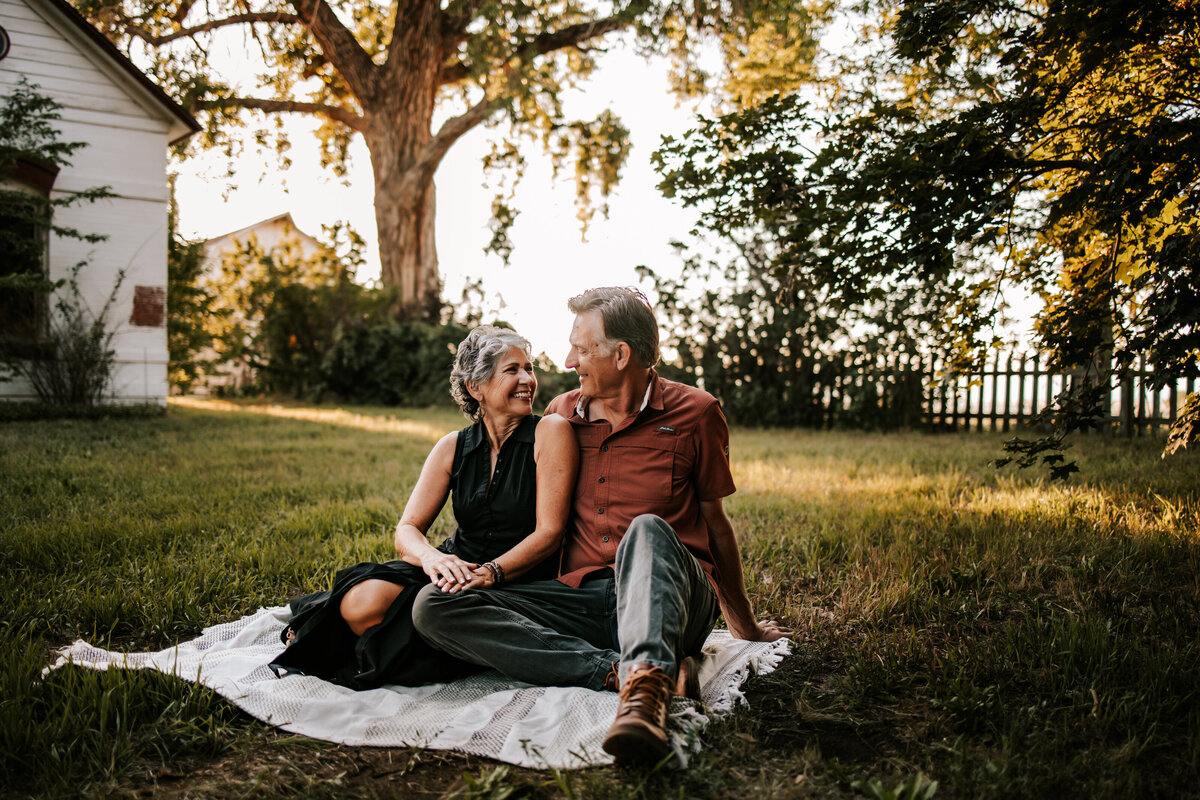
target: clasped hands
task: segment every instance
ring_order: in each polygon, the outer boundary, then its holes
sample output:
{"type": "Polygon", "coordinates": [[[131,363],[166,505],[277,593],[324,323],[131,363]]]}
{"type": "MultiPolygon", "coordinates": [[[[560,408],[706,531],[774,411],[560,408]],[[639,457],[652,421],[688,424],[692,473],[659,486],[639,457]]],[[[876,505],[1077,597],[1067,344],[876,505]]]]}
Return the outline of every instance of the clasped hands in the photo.
{"type": "Polygon", "coordinates": [[[437,551],[437,555],[423,561],[422,568],[433,584],[446,594],[453,594],[467,589],[488,588],[495,584],[494,574],[487,567],[460,559],[456,556],[437,551]]]}

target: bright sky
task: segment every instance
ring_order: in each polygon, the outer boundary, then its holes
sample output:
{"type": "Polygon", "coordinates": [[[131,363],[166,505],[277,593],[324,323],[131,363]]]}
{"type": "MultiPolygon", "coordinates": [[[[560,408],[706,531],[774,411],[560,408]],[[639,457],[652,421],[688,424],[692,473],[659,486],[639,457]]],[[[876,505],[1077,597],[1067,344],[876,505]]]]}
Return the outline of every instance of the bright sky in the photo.
{"type": "MultiPolygon", "coordinates": [[[[595,215],[584,242],[576,215],[573,177],[567,168],[554,180],[549,161],[533,143],[525,153],[529,166],[513,203],[521,212],[510,235],[514,248],[511,267],[481,251],[490,238],[490,207],[494,191],[485,187],[481,164],[491,132],[480,126],[455,143],[437,173],[437,244],[445,298],[456,302],[467,279],[482,278],[485,311],[495,311],[561,366],[572,319],[565,304],[568,297],[594,285],[637,285],[636,266],[643,263],[666,275],[677,275],[680,261],[668,242],[686,236],[694,215],[660,196],[649,160],[662,135],[682,133],[694,123],[693,109],[679,108],[668,91],[665,65],[650,65],[625,48],[614,46],[583,91],[566,97],[567,115],[588,119],[610,106],[631,131],[631,152],[619,186],[609,201],[610,218],[595,215]]],[[[296,115],[291,123],[292,167],[286,174],[274,169],[274,154],[254,154],[241,159],[235,189],[222,198],[223,155],[215,154],[183,163],[177,185],[181,233],[192,239],[212,238],[289,211],[301,230],[320,237],[322,225],[345,219],[367,240],[369,263],[358,275],[363,282],[379,277],[370,161],[360,138],[353,149],[349,185],[320,169],[311,121],[296,115]]]]}

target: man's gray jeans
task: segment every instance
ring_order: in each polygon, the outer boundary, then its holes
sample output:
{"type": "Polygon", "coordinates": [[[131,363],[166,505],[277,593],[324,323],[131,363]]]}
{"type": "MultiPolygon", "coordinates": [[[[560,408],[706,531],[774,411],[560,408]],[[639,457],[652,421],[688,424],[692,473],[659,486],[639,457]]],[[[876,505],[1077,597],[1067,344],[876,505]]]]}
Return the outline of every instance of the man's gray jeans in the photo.
{"type": "Polygon", "coordinates": [[[434,647],[473,663],[491,667],[512,678],[537,685],[581,686],[600,690],[613,663],[620,661],[623,667],[640,662],[656,665],[674,676],[680,658],[699,653],[719,611],[716,595],[700,564],[682,544],[671,527],[659,517],[644,514],[633,521],[619,544],[613,571],[598,572],[576,589],[552,580],[447,594],[430,585],[419,591],[412,613],[416,629],[434,647]]]}

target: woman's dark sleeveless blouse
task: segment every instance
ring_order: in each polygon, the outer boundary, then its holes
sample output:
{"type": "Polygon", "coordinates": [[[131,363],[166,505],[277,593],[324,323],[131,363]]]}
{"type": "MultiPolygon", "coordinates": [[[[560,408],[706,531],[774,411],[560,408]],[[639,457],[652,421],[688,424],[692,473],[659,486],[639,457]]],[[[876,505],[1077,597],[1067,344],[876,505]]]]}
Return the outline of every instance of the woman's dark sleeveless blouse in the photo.
{"type": "MultiPolygon", "coordinates": [[[[293,614],[289,628],[295,635],[294,641],[270,663],[279,675],[294,672],[317,676],[358,690],[387,684],[412,685],[447,681],[481,669],[433,649],[416,633],[411,620],[412,603],[419,588],[430,581],[421,568],[398,560],[384,563],[366,562],[338,571],[331,590],[297,598],[290,603],[293,614]],[[367,579],[380,579],[407,586],[390,608],[381,624],[356,637],[340,616],[340,602],[350,588],[367,579]]],[[[503,442],[493,475],[490,462],[490,443],[481,421],[458,432],[450,482],[453,510],[457,524],[456,533],[437,548],[478,564],[493,560],[512,548],[536,528],[536,465],[533,457],[535,430],[541,417],[532,414],[503,442]]],[[[558,553],[520,576],[520,582],[554,577],[557,573],[558,553]]]]}
{"type": "MultiPolygon", "coordinates": [[[[456,447],[455,465],[451,475],[453,512],[458,526],[449,551],[470,562],[481,563],[492,560],[515,546],[536,528],[536,467],[533,456],[536,426],[541,417],[535,415],[526,418],[502,445],[493,474],[490,462],[490,444],[482,421],[460,431],[456,447]]],[[[523,581],[557,576],[557,559],[551,559],[522,576],[523,581]]]]}

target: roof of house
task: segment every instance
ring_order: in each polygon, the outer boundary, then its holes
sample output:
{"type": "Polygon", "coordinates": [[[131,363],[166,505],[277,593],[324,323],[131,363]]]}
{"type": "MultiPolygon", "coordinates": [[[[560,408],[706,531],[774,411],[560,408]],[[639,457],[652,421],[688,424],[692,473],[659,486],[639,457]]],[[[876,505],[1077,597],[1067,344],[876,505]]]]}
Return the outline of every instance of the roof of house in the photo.
{"type": "Polygon", "coordinates": [[[66,0],[42,0],[59,13],[102,51],[156,101],[186,128],[185,132],[172,139],[172,143],[182,140],[202,129],[192,114],[182,107],[140,69],[106,37],[85,18],[66,0]]]}
{"type": "Polygon", "coordinates": [[[298,237],[316,242],[318,241],[309,234],[303,231],[297,226],[289,212],[285,212],[275,216],[259,221],[240,229],[209,238],[206,242],[214,242],[221,239],[230,238],[236,239],[259,229],[279,222],[292,229],[298,237]]]}

